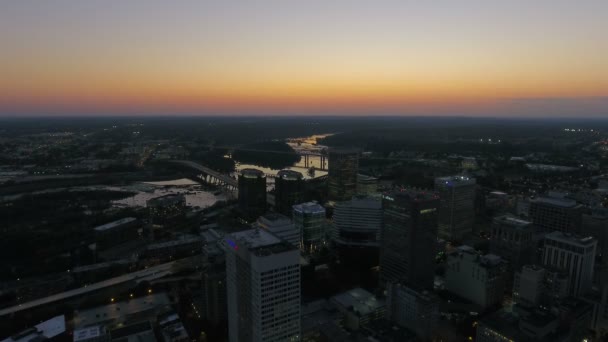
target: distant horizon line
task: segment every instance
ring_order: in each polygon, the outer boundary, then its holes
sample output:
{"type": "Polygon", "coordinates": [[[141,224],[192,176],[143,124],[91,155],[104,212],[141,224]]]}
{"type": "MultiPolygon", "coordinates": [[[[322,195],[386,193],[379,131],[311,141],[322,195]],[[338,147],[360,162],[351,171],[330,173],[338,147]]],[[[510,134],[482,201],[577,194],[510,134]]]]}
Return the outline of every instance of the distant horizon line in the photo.
{"type": "Polygon", "coordinates": [[[22,114],[6,115],[0,114],[0,120],[21,120],[44,119],[81,119],[85,120],[90,119],[194,119],[198,118],[203,119],[245,119],[249,118],[268,119],[477,119],[534,121],[539,120],[562,121],[582,120],[587,121],[608,121],[608,113],[604,116],[535,116],[531,115],[527,116],[515,116],[467,115],[419,115],[397,114],[368,115],[356,114],[352,115],[344,114],[236,114],[181,114],[106,114],[84,115],[32,115],[22,114]]]}

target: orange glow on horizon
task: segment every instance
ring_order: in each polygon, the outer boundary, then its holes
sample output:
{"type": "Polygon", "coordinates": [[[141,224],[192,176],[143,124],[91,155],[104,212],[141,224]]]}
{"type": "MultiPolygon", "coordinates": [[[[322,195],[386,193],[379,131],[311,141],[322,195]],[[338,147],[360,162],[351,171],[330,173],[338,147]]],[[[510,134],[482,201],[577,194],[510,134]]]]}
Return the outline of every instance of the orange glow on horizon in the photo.
{"type": "Polygon", "coordinates": [[[186,2],[180,6],[158,3],[146,5],[146,16],[138,6],[118,1],[115,7],[96,2],[74,4],[63,0],[57,2],[33,5],[20,2],[0,9],[6,15],[0,22],[0,36],[3,52],[0,56],[0,112],[88,111],[99,112],[211,112],[351,111],[363,112],[444,111],[491,110],[514,99],[580,99],[608,97],[608,45],[605,38],[608,23],[602,15],[606,2],[592,5],[561,4],[550,7],[532,3],[442,4],[398,2],[390,6],[355,1],[349,9],[315,0],[302,4],[273,3],[232,5],[224,3],[186,2]]]}

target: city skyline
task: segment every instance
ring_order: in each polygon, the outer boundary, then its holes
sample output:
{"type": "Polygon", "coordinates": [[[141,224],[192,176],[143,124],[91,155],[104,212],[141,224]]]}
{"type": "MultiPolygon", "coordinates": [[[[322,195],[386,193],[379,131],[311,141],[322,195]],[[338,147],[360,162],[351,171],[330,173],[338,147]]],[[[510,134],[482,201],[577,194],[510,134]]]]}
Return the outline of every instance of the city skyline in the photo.
{"type": "Polygon", "coordinates": [[[608,29],[608,3],[600,1],[535,3],[519,1],[492,3],[477,1],[446,3],[394,2],[370,3],[359,1],[344,3],[315,1],[303,3],[269,1],[252,3],[218,3],[183,1],[178,4],[158,2],[82,2],[55,1],[51,2],[14,1],[0,5],[0,69],[5,76],[0,79],[0,116],[188,115],[379,115],[542,117],[606,117],[608,105],[608,45],[604,36],[608,29]]]}

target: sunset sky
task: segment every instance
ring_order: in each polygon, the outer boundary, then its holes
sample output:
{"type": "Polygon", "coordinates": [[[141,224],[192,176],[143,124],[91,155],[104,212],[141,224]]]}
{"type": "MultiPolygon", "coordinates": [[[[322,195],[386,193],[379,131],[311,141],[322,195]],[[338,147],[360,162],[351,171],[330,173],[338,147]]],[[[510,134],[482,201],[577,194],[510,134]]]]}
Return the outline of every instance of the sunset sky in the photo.
{"type": "Polygon", "coordinates": [[[608,0],[554,1],[491,1],[460,1],[256,0],[241,1],[69,0],[9,0],[0,2],[0,116],[77,115],[403,115],[544,116],[608,117],[608,0]]]}

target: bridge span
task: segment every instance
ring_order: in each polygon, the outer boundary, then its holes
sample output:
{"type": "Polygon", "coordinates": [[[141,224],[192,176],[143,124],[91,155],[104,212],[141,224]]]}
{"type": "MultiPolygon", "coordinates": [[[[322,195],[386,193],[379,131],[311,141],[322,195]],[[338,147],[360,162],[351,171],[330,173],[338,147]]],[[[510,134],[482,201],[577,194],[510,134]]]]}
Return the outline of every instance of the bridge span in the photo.
{"type": "Polygon", "coordinates": [[[186,160],[171,160],[170,162],[182,165],[193,169],[197,171],[201,172],[200,178],[204,179],[207,183],[220,185],[225,187],[231,190],[235,190],[238,188],[238,184],[237,180],[229,176],[216,171],[195,162],[186,160]]]}

